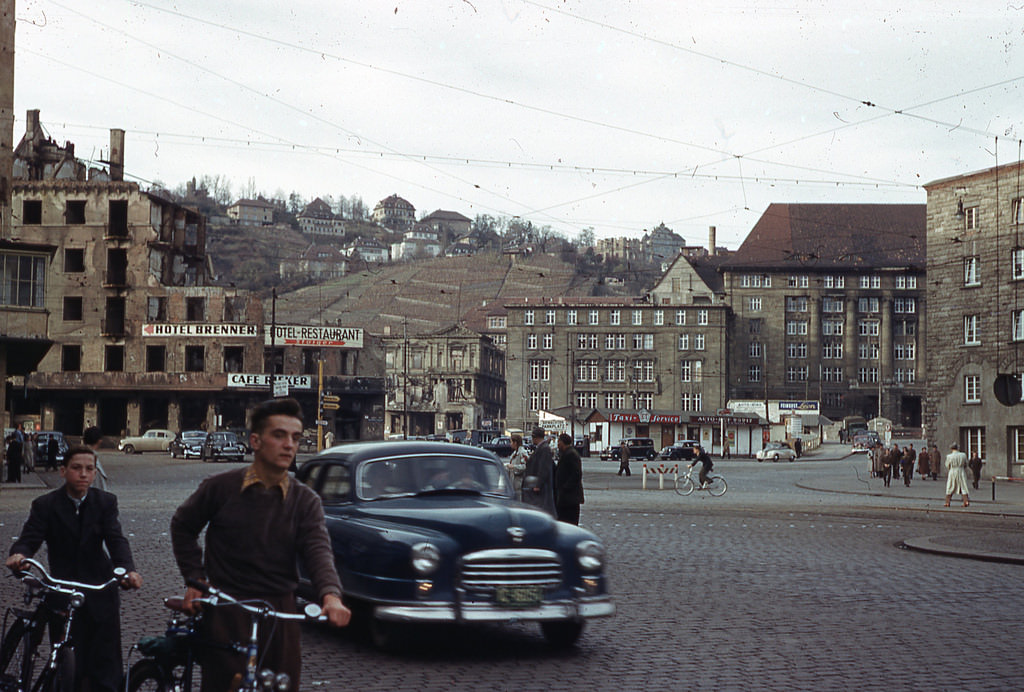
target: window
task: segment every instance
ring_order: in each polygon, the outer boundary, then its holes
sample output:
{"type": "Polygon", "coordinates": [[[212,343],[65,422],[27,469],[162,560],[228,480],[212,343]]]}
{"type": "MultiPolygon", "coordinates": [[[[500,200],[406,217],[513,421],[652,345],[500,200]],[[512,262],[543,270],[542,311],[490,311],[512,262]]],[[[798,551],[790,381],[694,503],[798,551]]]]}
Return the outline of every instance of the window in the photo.
{"type": "Polygon", "coordinates": [[[841,276],[833,276],[829,275],[824,277],[824,288],[845,288],[845,277],[841,276]]]}
{"type": "Polygon", "coordinates": [[[634,393],[635,405],[635,410],[648,410],[653,407],[653,393],[634,393]]]}
{"type": "Polygon", "coordinates": [[[613,326],[617,326],[621,324],[621,317],[620,310],[616,309],[610,311],[609,316],[609,324],[613,326]]]}
{"type": "Polygon", "coordinates": [[[828,341],[823,344],[823,359],[843,359],[843,343],[840,341],[828,341]]]}
{"type": "Polygon", "coordinates": [[[195,322],[201,322],[205,320],[205,298],[201,297],[190,297],[186,299],[186,321],[195,322]]]}
{"type": "Polygon", "coordinates": [[[547,310],[545,313],[545,325],[554,325],[556,322],[556,312],[553,310],[547,310]]]}
{"type": "Polygon", "coordinates": [[[830,320],[824,320],[822,324],[822,334],[828,336],[841,336],[844,332],[844,322],[840,320],[828,319],[830,320]]]}
{"type": "Polygon", "coordinates": [[[203,372],[205,369],[205,349],[203,346],[189,345],[185,345],[185,372],[203,372]]]}
{"type": "Polygon", "coordinates": [[[553,334],[547,333],[542,335],[542,344],[541,346],[542,350],[553,350],[553,334]]]}
{"type": "Polygon", "coordinates": [[[545,359],[543,360],[531,360],[529,364],[531,381],[549,381],[550,375],[550,360],[545,359]]]}
{"type": "Polygon", "coordinates": [[[678,350],[682,351],[689,350],[689,334],[681,334],[678,338],[678,350]]]}
{"type": "Polygon", "coordinates": [[[572,326],[577,325],[578,321],[578,314],[576,309],[571,309],[567,311],[567,324],[572,326]]]}
{"type": "Polygon", "coordinates": [[[44,308],[46,263],[46,257],[23,254],[0,254],[0,305],[40,308],[44,308]]]}
{"type": "Polygon", "coordinates": [[[1011,254],[1012,278],[1016,280],[1024,279],[1024,248],[1014,248],[1011,254]]]}
{"type": "Polygon", "coordinates": [[[526,339],[527,345],[527,349],[534,350],[538,349],[538,339],[536,334],[528,334],[526,339]]]}
{"type": "Polygon", "coordinates": [[[898,360],[908,360],[912,361],[916,359],[916,343],[898,343],[894,345],[894,358],[898,360]]]}
{"type": "Polygon", "coordinates": [[[81,370],[82,345],[63,345],[61,349],[61,367],[64,372],[77,372],[81,370]]]}
{"type": "Polygon", "coordinates": [[[122,372],[124,369],[124,345],[106,345],[104,351],[104,361],[105,359],[104,370],[107,372],[122,372]]]}
{"type": "Polygon", "coordinates": [[[653,334],[633,334],[633,350],[653,350],[653,334]]]}
{"type": "Polygon", "coordinates": [[[787,381],[791,382],[802,381],[806,381],[808,378],[808,366],[791,366],[787,368],[787,381]]]}
{"type": "Polygon", "coordinates": [[[986,451],[985,428],[981,427],[966,427],[961,429],[961,437],[964,443],[962,450],[966,453],[969,458],[975,454],[981,459],[985,460],[986,451]]]}
{"type": "Polygon", "coordinates": [[[880,277],[877,275],[863,275],[859,277],[859,287],[862,289],[876,289],[880,288],[880,277]]]}
{"type": "Polygon", "coordinates": [[[786,333],[791,336],[798,335],[806,335],[808,332],[808,321],[786,321],[786,333]]]}
{"type": "Polygon", "coordinates": [[[826,313],[842,313],[844,309],[844,301],[842,297],[828,296],[822,297],[822,311],[826,313]]]}
{"type": "Polygon", "coordinates": [[[916,380],[915,368],[897,368],[895,371],[895,382],[902,384],[913,384],[916,380]]]}
{"type": "Polygon", "coordinates": [[[822,373],[824,382],[843,382],[843,369],[840,367],[824,367],[822,373]]]}
{"type": "Polygon", "coordinates": [[[675,315],[675,324],[681,326],[686,325],[686,311],[682,309],[677,309],[675,315]]]}
{"type": "Polygon", "coordinates": [[[876,297],[863,297],[858,299],[858,311],[861,313],[879,313],[879,299],[876,297]]]}
{"type": "Polygon", "coordinates": [[[597,392],[577,392],[576,397],[576,405],[578,408],[589,409],[597,408],[597,392]]]}
{"type": "Polygon", "coordinates": [[[623,409],[625,406],[625,394],[620,392],[609,392],[604,394],[605,407],[611,409],[623,409]]]}
{"type": "Polygon", "coordinates": [[[970,256],[964,258],[964,286],[975,286],[980,284],[979,269],[979,256],[970,256]]]}
{"type": "Polygon", "coordinates": [[[702,409],[702,392],[686,392],[681,395],[680,406],[683,411],[690,412],[700,412],[702,409]]]}
{"type": "Polygon", "coordinates": [[[633,375],[634,381],[638,382],[649,383],[654,381],[654,363],[653,359],[641,359],[633,361],[633,375]]]}
{"type": "Polygon", "coordinates": [[[878,383],[878,367],[862,367],[858,369],[858,379],[861,384],[878,383]]]}
{"type": "Polygon", "coordinates": [[[81,321],[83,318],[83,298],[80,296],[65,296],[63,299],[63,321],[81,321]]]}
{"type": "Polygon", "coordinates": [[[964,318],[964,345],[976,345],[980,344],[979,338],[978,325],[979,319],[977,315],[966,315],[964,318]]]}
{"type": "Polygon", "coordinates": [[[844,405],[844,401],[843,394],[838,392],[826,392],[824,395],[824,403],[827,408],[842,408],[844,405]]]}
{"type": "Polygon", "coordinates": [[[524,318],[523,322],[524,326],[533,326],[535,323],[535,316],[533,310],[525,310],[524,313],[524,318]]]}
{"type": "Polygon", "coordinates": [[[224,358],[223,368],[225,373],[240,373],[244,371],[244,346],[225,346],[223,350],[223,360],[224,358]]]}
{"type": "Polygon", "coordinates": [[[1010,427],[1011,435],[1011,447],[1012,461],[1015,463],[1024,463],[1024,427],[1010,427]]]}
{"type": "Polygon", "coordinates": [[[545,410],[549,409],[549,393],[546,391],[530,391],[530,411],[545,410]]]}
{"type": "Polygon", "coordinates": [[[162,345],[152,346],[146,346],[146,372],[164,372],[166,368],[166,347],[162,345]]]}
{"type": "Polygon", "coordinates": [[[84,249],[80,248],[65,248],[64,253],[64,273],[77,273],[85,271],[84,254],[84,249]]]}
{"type": "Polygon", "coordinates": [[[1017,198],[1012,200],[1012,223],[1016,224],[1020,224],[1024,223],[1024,198],[1017,198]]]}
{"type": "Polygon", "coordinates": [[[876,320],[860,320],[858,323],[858,336],[879,336],[879,322],[876,320]]]}
{"type": "Polygon", "coordinates": [[[694,340],[694,350],[699,351],[705,350],[705,336],[703,333],[693,334],[694,340]]]}
{"type": "Polygon", "coordinates": [[[894,334],[898,336],[913,336],[916,332],[916,322],[912,320],[900,319],[902,320],[896,320],[894,324],[894,334]]]}
{"type": "Polygon", "coordinates": [[[577,333],[577,350],[596,350],[598,347],[598,334],[577,333]]]}
{"type": "Polygon", "coordinates": [[[632,310],[632,325],[637,326],[642,325],[642,310],[632,310]]]}
{"type": "Polygon", "coordinates": [[[709,311],[706,309],[699,309],[697,315],[697,325],[708,325],[709,315],[709,311]]]}
{"type": "Polygon", "coordinates": [[[1024,310],[1018,310],[1013,312],[1012,317],[1012,340],[1017,341],[1024,340],[1024,310]]]}
{"type": "Polygon", "coordinates": [[[108,206],[108,235],[115,237],[127,237],[128,233],[128,200],[110,200],[108,206]]]}
{"type": "Polygon", "coordinates": [[[589,310],[588,317],[588,324],[595,325],[599,324],[599,314],[598,310],[589,310]]]}
{"type": "Polygon", "coordinates": [[[611,333],[605,335],[605,346],[606,350],[624,350],[626,347],[626,335],[622,333],[615,334],[611,333]]]}
{"type": "Polygon", "coordinates": [[[751,358],[763,358],[764,353],[763,344],[759,342],[751,342],[748,346],[748,356],[751,358]]]}
{"type": "Polygon", "coordinates": [[[625,382],[625,360],[616,359],[606,361],[605,366],[606,366],[605,379],[606,382],[625,382]]]}
{"type": "Polygon", "coordinates": [[[788,287],[794,288],[806,288],[809,284],[808,275],[790,275],[788,278],[788,287]]]}
{"type": "Polygon", "coordinates": [[[586,359],[588,360],[578,360],[576,363],[576,380],[579,382],[598,382],[598,360],[586,359]]]}
{"type": "Polygon", "coordinates": [[[752,297],[747,299],[747,307],[748,311],[762,311],[762,301],[761,297],[752,297]]]}
{"type": "Polygon", "coordinates": [[[965,231],[972,231],[980,229],[980,221],[979,206],[973,206],[964,208],[964,213],[965,231]]]}
{"type": "Polygon", "coordinates": [[[980,375],[966,375],[964,378],[964,399],[965,403],[980,403],[981,399],[980,392],[980,375]]]}
{"type": "Polygon", "coordinates": [[[905,276],[901,275],[896,277],[896,289],[913,290],[917,288],[917,276],[905,276]]]}
{"type": "Polygon", "coordinates": [[[748,382],[760,382],[762,375],[762,370],[760,365],[748,365],[748,382]]]}
{"type": "Polygon", "coordinates": [[[862,343],[858,345],[858,358],[862,360],[877,360],[879,356],[879,347],[877,343],[862,343]]]}
{"type": "Polygon", "coordinates": [[[693,361],[684,360],[680,362],[680,382],[693,382],[693,361]]]}
{"type": "Polygon", "coordinates": [[[78,225],[86,223],[85,214],[86,202],[83,200],[67,200],[65,203],[65,223],[71,225],[78,225]]]}
{"type": "Polygon", "coordinates": [[[807,312],[808,308],[808,300],[806,296],[791,296],[786,298],[786,312],[807,312]]]}
{"type": "Polygon", "coordinates": [[[752,334],[760,334],[763,322],[764,321],[760,318],[749,319],[748,325],[749,333],[752,334]]]}
{"type": "Polygon", "coordinates": [[[656,310],[654,313],[654,324],[657,326],[663,326],[665,322],[664,321],[664,310],[656,310]]]}
{"type": "Polygon", "coordinates": [[[916,298],[895,298],[893,301],[894,313],[905,314],[912,314],[916,312],[916,298]]]}
{"type": "Polygon", "coordinates": [[[22,221],[23,225],[37,225],[42,223],[42,204],[41,200],[23,200],[22,221]]]}
{"type": "Polygon", "coordinates": [[[802,359],[807,357],[807,343],[787,343],[787,357],[793,359],[802,359]]]}

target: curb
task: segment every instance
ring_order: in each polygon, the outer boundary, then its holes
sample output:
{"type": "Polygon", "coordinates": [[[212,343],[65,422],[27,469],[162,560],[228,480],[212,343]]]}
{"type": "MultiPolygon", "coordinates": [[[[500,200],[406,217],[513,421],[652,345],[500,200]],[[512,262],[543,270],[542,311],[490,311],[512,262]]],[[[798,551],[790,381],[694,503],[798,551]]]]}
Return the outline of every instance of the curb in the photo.
{"type": "Polygon", "coordinates": [[[973,551],[954,548],[940,544],[936,538],[923,538],[919,539],[908,539],[901,542],[901,547],[916,551],[961,558],[992,562],[1015,564],[1024,564],[1024,556],[1012,554],[988,551],[973,551]]]}

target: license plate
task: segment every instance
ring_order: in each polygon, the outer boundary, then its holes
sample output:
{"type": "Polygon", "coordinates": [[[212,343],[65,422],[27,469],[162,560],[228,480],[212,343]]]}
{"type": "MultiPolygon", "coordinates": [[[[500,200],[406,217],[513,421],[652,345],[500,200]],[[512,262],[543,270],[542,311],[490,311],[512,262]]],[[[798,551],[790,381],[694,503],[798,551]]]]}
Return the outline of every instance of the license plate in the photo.
{"type": "Polygon", "coordinates": [[[496,589],[496,601],[498,605],[509,607],[528,607],[540,604],[542,600],[542,590],[540,586],[498,586],[496,589]]]}

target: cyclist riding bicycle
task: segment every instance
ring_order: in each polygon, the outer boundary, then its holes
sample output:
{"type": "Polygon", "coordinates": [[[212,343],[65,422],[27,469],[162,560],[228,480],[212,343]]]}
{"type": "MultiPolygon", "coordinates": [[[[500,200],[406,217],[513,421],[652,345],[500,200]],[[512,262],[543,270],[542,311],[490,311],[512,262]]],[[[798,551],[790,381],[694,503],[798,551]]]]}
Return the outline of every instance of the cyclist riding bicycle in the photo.
{"type": "Polygon", "coordinates": [[[700,487],[705,487],[708,482],[708,473],[713,469],[713,463],[710,457],[702,447],[695,445],[691,447],[695,455],[694,460],[689,464],[688,469],[690,469],[699,462],[702,464],[699,474],[700,487]]]}

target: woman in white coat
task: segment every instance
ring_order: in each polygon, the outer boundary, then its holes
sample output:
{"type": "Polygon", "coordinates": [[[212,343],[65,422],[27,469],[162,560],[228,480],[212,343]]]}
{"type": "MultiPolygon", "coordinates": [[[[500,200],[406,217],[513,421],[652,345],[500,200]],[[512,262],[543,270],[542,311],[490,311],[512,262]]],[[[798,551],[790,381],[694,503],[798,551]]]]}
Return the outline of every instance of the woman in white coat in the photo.
{"type": "Polygon", "coordinates": [[[945,500],[945,506],[949,508],[952,495],[956,493],[961,493],[964,508],[969,506],[968,492],[967,459],[966,454],[958,450],[958,446],[955,442],[951,447],[951,451],[947,456],[945,461],[948,472],[945,500]]]}

